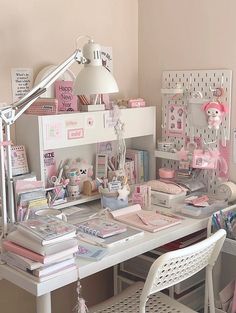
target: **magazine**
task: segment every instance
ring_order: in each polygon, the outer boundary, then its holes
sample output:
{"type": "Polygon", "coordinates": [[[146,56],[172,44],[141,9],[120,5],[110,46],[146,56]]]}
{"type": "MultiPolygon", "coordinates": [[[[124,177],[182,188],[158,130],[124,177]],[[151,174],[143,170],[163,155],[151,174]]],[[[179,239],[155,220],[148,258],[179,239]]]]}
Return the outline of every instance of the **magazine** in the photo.
{"type": "Polygon", "coordinates": [[[47,216],[40,216],[40,218],[28,219],[30,220],[19,222],[17,225],[17,229],[22,232],[39,240],[43,244],[48,244],[60,241],[60,240],[67,239],[74,237],[76,233],[76,227],[59,219],[55,217],[47,216]]]}

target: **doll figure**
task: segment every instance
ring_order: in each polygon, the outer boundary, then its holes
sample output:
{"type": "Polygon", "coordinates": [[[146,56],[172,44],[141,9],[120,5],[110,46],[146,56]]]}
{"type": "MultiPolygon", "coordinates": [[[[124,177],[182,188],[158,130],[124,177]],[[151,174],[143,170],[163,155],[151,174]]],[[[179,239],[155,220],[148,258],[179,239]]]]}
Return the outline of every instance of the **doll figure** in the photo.
{"type": "Polygon", "coordinates": [[[211,128],[218,130],[222,121],[223,116],[228,112],[228,108],[225,104],[218,102],[207,102],[209,103],[204,103],[202,106],[202,110],[205,111],[206,115],[207,115],[208,127],[209,129],[213,129],[211,128]]]}

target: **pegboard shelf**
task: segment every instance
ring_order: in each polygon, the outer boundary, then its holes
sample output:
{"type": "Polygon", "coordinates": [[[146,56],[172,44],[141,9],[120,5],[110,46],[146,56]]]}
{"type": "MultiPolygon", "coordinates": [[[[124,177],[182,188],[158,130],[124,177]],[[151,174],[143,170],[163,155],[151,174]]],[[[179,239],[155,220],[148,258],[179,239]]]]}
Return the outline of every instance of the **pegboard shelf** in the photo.
{"type": "Polygon", "coordinates": [[[155,157],[159,158],[172,160],[179,161],[179,158],[177,153],[168,152],[157,150],[155,150],[155,157]]]}
{"type": "Polygon", "coordinates": [[[184,92],[185,91],[181,88],[162,88],[161,91],[162,94],[173,94],[171,95],[176,94],[183,94],[184,92]]]}
{"type": "MultiPolygon", "coordinates": [[[[229,164],[230,138],[230,122],[231,100],[232,71],[223,69],[222,70],[215,69],[211,70],[164,71],[162,77],[162,87],[161,91],[162,95],[162,141],[173,142],[175,150],[180,150],[187,147],[189,142],[192,140],[197,144],[196,148],[205,150],[208,148],[218,151],[220,156],[229,164]],[[202,109],[202,105],[205,103],[218,101],[215,92],[220,89],[224,91],[219,99],[220,103],[227,105],[229,113],[223,115],[220,127],[217,131],[214,127],[209,128],[207,114],[202,109]],[[184,91],[182,95],[177,92],[184,91]],[[222,140],[226,143],[223,147],[222,140]]],[[[216,168],[211,168],[207,169],[202,167],[203,170],[199,173],[199,179],[205,183],[209,192],[215,193],[218,180],[222,178],[227,179],[229,174],[221,171],[220,166],[216,168]]],[[[177,171],[179,164],[176,154],[167,154],[159,151],[154,155],[162,159],[162,167],[167,167],[177,171]]]]}

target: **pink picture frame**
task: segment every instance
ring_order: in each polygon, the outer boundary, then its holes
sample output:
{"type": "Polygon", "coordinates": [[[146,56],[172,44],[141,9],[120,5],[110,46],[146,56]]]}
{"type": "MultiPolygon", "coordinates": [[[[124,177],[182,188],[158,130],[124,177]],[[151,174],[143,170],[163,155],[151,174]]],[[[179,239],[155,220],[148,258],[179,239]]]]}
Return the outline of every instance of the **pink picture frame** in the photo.
{"type": "Polygon", "coordinates": [[[167,135],[170,136],[181,137],[185,135],[186,114],[185,108],[181,105],[171,104],[169,104],[167,108],[167,135]]]}

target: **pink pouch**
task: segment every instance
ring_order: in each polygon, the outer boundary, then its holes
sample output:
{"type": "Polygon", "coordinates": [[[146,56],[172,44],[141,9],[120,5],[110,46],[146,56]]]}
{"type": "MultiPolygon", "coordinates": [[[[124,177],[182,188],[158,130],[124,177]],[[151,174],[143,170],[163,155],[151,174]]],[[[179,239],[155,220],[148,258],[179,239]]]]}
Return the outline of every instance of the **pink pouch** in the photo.
{"type": "Polygon", "coordinates": [[[205,151],[196,149],[193,154],[192,165],[193,168],[208,169],[217,169],[218,155],[219,154],[215,155],[209,151],[205,151]]]}

